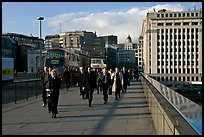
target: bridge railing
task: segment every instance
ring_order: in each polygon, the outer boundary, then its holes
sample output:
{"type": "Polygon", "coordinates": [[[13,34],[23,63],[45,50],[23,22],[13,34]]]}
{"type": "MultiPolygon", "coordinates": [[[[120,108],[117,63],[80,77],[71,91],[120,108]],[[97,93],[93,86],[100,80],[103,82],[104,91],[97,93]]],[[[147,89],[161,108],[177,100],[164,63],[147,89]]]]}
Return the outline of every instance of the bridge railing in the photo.
{"type": "Polygon", "coordinates": [[[156,130],[159,135],[201,135],[202,133],[202,107],[183,96],[152,78],[142,73],[141,75],[141,79],[145,94],[148,101],[149,106],[156,130]]]}
{"type": "Polygon", "coordinates": [[[27,101],[30,98],[34,97],[38,98],[37,97],[42,94],[42,83],[40,79],[29,79],[25,80],[21,79],[22,80],[19,80],[11,82],[2,83],[2,105],[7,104],[13,102],[16,104],[17,102],[18,101],[26,99],[27,101]]]}
{"type": "MultiPolygon", "coordinates": [[[[28,73],[20,72],[17,74],[15,74],[14,79],[14,81],[4,82],[2,82],[2,105],[14,102],[16,105],[17,101],[29,100],[27,99],[35,97],[37,98],[40,95],[42,95],[43,85],[39,74],[35,73],[28,73]]],[[[70,87],[76,86],[77,84],[78,78],[74,75],[71,74],[70,81],[70,87]]],[[[65,88],[66,87],[65,84],[64,77],[61,81],[61,89],[65,88]]]]}

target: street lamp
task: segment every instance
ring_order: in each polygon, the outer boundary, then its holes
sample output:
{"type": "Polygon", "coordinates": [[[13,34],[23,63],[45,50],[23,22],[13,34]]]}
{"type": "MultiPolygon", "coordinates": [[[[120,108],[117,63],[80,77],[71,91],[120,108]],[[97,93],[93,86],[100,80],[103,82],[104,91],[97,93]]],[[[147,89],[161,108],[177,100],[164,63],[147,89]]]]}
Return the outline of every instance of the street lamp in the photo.
{"type": "Polygon", "coordinates": [[[40,40],[41,38],[41,21],[45,19],[43,17],[39,17],[38,19],[40,22],[40,40]]]}
{"type": "MultiPolygon", "coordinates": [[[[40,63],[39,61],[40,64],[39,65],[42,71],[42,63],[43,65],[42,60],[42,45],[40,45],[40,63]]],[[[38,19],[40,22],[40,29],[39,27],[40,33],[40,38],[39,36],[40,40],[42,39],[41,30],[41,21],[45,19],[42,17],[38,17],[38,19]]]]}

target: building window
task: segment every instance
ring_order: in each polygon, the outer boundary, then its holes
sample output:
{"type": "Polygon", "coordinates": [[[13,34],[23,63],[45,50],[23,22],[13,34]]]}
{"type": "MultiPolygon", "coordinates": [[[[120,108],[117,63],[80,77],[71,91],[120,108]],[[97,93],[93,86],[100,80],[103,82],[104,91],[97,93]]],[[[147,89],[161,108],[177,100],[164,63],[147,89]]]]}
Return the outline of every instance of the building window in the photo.
{"type": "Polygon", "coordinates": [[[177,69],[174,69],[174,73],[177,73],[177,69]]]}
{"type": "Polygon", "coordinates": [[[178,26],[182,25],[180,24],[182,23],[176,23],[173,25],[178,26]]]}
{"type": "Polygon", "coordinates": [[[187,13],[187,17],[191,16],[189,15],[191,14],[187,13]]]}
{"type": "Polygon", "coordinates": [[[189,22],[183,22],[184,27],[185,25],[189,25],[189,22]]]}
{"type": "Polygon", "coordinates": [[[198,25],[198,22],[192,22],[192,25],[198,25]]]}
{"type": "MultiPolygon", "coordinates": [[[[164,23],[158,23],[157,26],[164,26],[164,23]]],[[[158,28],[158,30],[159,30],[159,29],[158,28]]]]}
{"type": "Polygon", "coordinates": [[[185,17],[185,13],[183,13],[183,17],[185,17]]]}
{"type": "Polygon", "coordinates": [[[195,16],[194,15],[194,13],[191,13],[191,17],[195,16]]]}
{"type": "Polygon", "coordinates": [[[166,23],[166,26],[172,26],[172,23],[166,23]]]}

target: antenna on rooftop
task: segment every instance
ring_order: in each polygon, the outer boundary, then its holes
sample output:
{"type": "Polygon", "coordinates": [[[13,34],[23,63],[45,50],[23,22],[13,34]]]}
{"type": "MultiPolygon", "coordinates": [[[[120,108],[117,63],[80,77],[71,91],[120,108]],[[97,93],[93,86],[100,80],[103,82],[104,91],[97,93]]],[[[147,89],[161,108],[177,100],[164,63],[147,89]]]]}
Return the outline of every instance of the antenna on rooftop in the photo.
{"type": "Polygon", "coordinates": [[[61,33],[61,21],[60,23],[60,35],[61,33]]]}

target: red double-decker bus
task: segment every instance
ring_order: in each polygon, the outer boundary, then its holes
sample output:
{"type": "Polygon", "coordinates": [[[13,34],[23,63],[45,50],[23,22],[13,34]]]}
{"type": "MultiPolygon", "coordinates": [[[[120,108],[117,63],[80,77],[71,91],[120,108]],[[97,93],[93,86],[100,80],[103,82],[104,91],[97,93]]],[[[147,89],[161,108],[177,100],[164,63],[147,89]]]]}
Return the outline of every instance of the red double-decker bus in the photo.
{"type": "Polygon", "coordinates": [[[49,67],[50,66],[54,69],[56,69],[58,76],[63,77],[65,67],[67,67],[73,72],[77,72],[79,67],[80,67],[79,54],[77,54],[74,52],[67,50],[69,49],[61,48],[50,48],[46,50],[46,56],[45,60],[44,65],[45,66],[49,67]]]}

